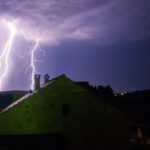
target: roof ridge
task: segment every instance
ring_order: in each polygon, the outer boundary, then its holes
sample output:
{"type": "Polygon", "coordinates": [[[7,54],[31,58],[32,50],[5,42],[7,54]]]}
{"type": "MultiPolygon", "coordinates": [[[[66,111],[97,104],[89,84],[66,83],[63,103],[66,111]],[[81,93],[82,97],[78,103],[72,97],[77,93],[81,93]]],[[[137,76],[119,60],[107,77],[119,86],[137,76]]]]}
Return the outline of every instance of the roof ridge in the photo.
{"type": "Polygon", "coordinates": [[[38,92],[36,91],[32,92],[33,93],[30,92],[28,93],[17,100],[9,105],[0,112],[1,113],[2,113],[9,110],[11,108],[17,105],[21,102],[25,100],[29,97],[38,92]]]}

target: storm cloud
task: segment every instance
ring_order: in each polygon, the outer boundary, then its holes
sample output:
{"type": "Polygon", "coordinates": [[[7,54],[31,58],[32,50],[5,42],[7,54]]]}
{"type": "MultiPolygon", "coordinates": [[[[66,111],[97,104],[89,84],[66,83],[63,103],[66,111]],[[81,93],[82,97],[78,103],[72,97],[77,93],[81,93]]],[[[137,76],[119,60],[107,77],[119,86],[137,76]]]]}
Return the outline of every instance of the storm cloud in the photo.
{"type": "MultiPolygon", "coordinates": [[[[102,84],[104,85],[109,84],[117,91],[132,89],[140,89],[149,88],[150,82],[149,78],[150,74],[149,67],[150,62],[149,58],[150,52],[149,53],[150,46],[149,42],[150,32],[150,1],[146,0],[0,0],[0,25],[1,23],[1,19],[12,21],[16,24],[17,33],[22,33],[17,35],[16,34],[11,53],[9,67],[9,73],[5,79],[4,84],[4,90],[11,90],[18,89],[29,90],[30,88],[32,67],[31,66],[31,54],[33,46],[38,39],[40,44],[35,53],[35,58],[34,63],[36,71],[34,72],[43,75],[48,72],[53,77],[63,73],[70,77],[72,79],[77,81],[82,80],[90,81],[93,85],[102,84]],[[42,52],[44,48],[45,53],[42,52]],[[40,62],[36,60],[41,60],[40,62]]],[[[0,43],[1,41],[0,49],[2,51],[8,37],[9,31],[5,30],[5,26],[0,26],[0,43]]]]}
{"type": "Polygon", "coordinates": [[[67,40],[88,40],[97,44],[104,45],[108,45],[119,42],[125,42],[137,40],[148,37],[150,34],[150,16],[148,15],[150,10],[150,2],[146,0],[125,0],[127,1],[121,0],[101,0],[103,1],[95,0],[57,0],[10,0],[0,0],[0,12],[1,16],[10,19],[14,19],[18,20],[18,27],[25,32],[28,37],[32,37],[32,39],[38,37],[43,39],[45,43],[50,44],[58,44],[62,41],[67,40]]]}

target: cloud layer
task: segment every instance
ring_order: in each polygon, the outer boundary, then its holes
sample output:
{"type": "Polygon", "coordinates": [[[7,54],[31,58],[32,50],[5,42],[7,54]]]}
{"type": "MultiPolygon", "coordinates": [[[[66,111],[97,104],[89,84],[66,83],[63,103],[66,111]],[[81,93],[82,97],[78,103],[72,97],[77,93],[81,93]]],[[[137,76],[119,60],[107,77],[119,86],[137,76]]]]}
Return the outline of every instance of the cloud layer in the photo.
{"type": "Polygon", "coordinates": [[[150,34],[150,18],[149,14],[150,10],[150,2],[147,0],[125,0],[101,0],[103,1],[95,0],[31,0],[0,0],[0,12],[1,16],[10,19],[18,19],[18,28],[24,32],[27,36],[33,38],[31,39],[42,38],[47,44],[57,44],[65,40],[89,40],[96,43],[104,45],[108,45],[120,41],[130,41],[139,40],[148,37],[150,34]]]}

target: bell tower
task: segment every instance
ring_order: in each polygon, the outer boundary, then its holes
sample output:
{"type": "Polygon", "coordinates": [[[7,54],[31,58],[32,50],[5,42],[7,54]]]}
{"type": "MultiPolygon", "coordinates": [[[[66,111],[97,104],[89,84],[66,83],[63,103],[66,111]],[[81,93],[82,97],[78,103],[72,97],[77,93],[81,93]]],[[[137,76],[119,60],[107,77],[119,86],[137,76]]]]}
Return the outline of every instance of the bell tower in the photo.
{"type": "Polygon", "coordinates": [[[49,82],[49,79],[50,77],[47,73],[44,77],[44,81],[45,83],[49,82]]]}

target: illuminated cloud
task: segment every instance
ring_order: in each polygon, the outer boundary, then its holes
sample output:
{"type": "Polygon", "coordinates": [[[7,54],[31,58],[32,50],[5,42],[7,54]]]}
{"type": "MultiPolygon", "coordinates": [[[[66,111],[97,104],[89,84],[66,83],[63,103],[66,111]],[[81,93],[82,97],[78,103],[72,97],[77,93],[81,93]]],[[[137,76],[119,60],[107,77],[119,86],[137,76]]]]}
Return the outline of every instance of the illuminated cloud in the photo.
{"type": "Polygon", "coordinates": [[[1,15],[10,18],[8,19],[16,18],[18,21],[18,28],[28,36],[32,39],[38,38],[49,44],[59,44],[60,41],[73,39],[78,40],[89,40],[96,43],[104,45],[111,44],[115,43],[121,40],[126,42],[127,41],[138,40],[145,37],[149,36],[149,21],[150,17],[147,15],[150,8],[149,2],[146,0],[125,0],[127,1],[119,0],[112,0],[114,1],[106,0],[101,1],[97,0],[35,0],[2,0],[0,3],[1,15]]]}

